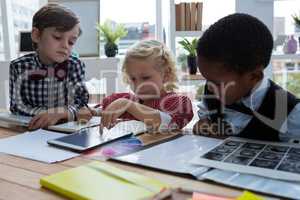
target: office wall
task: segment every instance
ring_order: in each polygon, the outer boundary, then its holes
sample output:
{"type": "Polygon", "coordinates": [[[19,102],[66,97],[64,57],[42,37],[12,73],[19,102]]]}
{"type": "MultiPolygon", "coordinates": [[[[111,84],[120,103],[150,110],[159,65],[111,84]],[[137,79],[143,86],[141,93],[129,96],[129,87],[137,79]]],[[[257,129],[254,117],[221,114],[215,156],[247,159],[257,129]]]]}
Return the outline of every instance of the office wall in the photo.
{"type": "Polygon", "coordinates": [[[79,18],[81,23],[80,23],[83,33],[78,40],[73,50],[81,56],[99,56],[99,47],[98,36],[96,28],[96,23],[99,22],[100,14],[100,1],[98,0],[49,0],[49,3],[58,3],[63,5],[71,9],[79,18]]]}

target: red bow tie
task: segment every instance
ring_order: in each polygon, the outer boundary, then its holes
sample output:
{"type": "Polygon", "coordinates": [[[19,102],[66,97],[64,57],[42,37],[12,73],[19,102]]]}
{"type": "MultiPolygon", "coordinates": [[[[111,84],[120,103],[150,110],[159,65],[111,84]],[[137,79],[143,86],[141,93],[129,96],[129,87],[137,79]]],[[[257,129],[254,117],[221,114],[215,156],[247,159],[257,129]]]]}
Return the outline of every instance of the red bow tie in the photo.
{"type": "Polygon", "coordinates": [[[57,81],[62,81],[67,77],[68,69],[68,61],[65,61],[65,62],[57,64],[54,68],[45,66],[43,66],[39,69],[30,70],[28,76],[29,80],[39,80],[43,79],[47,77],[55,77],[59,80],[57,81]]]}

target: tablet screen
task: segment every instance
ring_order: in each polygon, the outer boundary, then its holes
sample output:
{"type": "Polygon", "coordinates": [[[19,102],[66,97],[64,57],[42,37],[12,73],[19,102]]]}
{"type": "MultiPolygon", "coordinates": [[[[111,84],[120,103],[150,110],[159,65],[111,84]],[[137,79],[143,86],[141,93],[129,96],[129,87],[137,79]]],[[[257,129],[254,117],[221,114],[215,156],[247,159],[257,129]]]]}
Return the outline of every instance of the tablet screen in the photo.
{"type": "Polygon", "coordinates": [[[80,131],[70,135],[64,136],[63,137],[48,141],[49,144],[62,147],[69,148],[75,150],[81,151],[89,149],[114,140],[119,138],[131,135],[131,133],[124,133],[108,131],[104,131],[103,135],[99,135],[99,127],[95,127],[93,128],[89,128],[83,129],[80,131]]]}

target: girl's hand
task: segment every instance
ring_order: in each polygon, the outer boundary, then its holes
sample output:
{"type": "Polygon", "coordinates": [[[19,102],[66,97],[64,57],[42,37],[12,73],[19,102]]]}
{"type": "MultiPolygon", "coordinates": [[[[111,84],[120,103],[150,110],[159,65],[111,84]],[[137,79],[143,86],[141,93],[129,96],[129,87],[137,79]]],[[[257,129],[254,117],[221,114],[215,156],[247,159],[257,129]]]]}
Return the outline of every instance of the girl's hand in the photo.
{"type": "Polygon", "coordinates": [[[126,112],[128,108],[132,105],[133,102],[125,98],[120,98],[111,103],[103,112],[102,110],[101,121],[101,126],[103,127],[112,128],[117,121],[117,120],[122,114],[126,112]]]}
{"type": "Polygon", "coordinates": [[[76,116],[77,116],[77,121],[80,123],[86,123],[93,117],[95,113],[93,113],[93,110],[89,110],[88,108],[84,107],[82,108],[78,111],[78,112],[76,116]]]}

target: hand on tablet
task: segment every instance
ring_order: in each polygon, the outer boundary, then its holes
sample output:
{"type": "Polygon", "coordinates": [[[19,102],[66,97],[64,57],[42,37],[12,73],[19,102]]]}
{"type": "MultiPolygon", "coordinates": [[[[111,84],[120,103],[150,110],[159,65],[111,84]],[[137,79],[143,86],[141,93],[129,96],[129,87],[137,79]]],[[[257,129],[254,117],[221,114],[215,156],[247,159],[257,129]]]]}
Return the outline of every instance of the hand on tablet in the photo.
{"type": "Polygon", "coordinates": [[[41,128],[46,128],[49,126],[54,125],[59,122],[59,121],[63,119],[67,119],[68,117],[68,113],[44,113],[37,115],[33,117],[28,126],[29,130],[33,130],[41,128]]]}
{"type": "Polygon", "coordinates": [[[130,100],[124,98],[120,98],[111,103],[106,109],[102,111],[101,119],[101,123],[102,127],[112,128],[117,122],[119,117],[124,113],[127,111],[128,106],[130,106],[130,100]]]}
{"type": "Polygon", "coordinates": [[[91,110],[85,107],[81,108],[77,114],[77,121],[80,123],[87,123],[93,116],[93,110],[91,110]]]}

